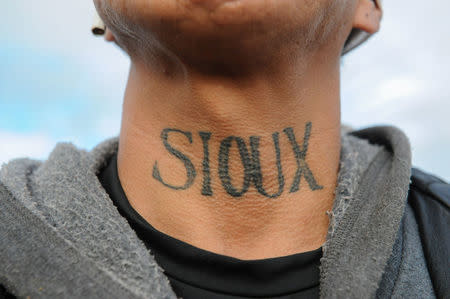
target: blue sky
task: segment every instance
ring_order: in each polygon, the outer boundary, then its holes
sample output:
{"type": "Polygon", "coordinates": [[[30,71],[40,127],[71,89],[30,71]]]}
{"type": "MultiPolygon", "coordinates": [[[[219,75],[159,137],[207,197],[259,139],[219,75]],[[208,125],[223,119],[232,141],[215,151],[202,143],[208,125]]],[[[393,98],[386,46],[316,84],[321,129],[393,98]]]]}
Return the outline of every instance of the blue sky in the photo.
{"type": "MultiPolygon", "coordinates": [[[[119,134],[121,103],[128,73],[129,59],[116,47],[90,35],[90,29],[94,7],[90,1],[46,0],[35,1],[16,0],[4,2],[4,15],[0,20],[0,163],[15,157],[27,156],[43,160],[58,141],[72,142],[82,148],[90,149],[104,139],[119,134]]],[[[342,66],[341,90],[343,122],[357,128],[382,124],[394,125],[406,132],[412,143],[414,164],[443,178],[450,182],[450,121],[448,115],[450,108],[450,27],[447,22],[447,14],[450,9],[450,1],[436,0],[427,3],[417,0],[384,0],[384,15],[380,32],[361,47],[345,57],[342,66]]]]}

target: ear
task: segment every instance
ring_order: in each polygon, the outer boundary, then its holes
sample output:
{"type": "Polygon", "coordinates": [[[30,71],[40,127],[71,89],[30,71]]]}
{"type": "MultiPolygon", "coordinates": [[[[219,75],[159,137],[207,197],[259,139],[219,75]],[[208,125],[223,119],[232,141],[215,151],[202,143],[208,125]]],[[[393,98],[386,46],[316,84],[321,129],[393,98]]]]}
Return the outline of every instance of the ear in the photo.
{"type": "Polygon", "coordinates": [[[378,31],[380,27],[380,23],[382,16],[382,9],[381,5],[380,0],[357,0],[358,4],[355,13],[353,23],[353,28],[357,28],[362,30],[370,34],[372,34],[378,31]]]}
{"type": "Polygon", "coordinates": [[[115,41],[115,38],[113,34],[109,28],[106,28],[105,35],[104,37],[106,41],[113,42],[115,41]]]}

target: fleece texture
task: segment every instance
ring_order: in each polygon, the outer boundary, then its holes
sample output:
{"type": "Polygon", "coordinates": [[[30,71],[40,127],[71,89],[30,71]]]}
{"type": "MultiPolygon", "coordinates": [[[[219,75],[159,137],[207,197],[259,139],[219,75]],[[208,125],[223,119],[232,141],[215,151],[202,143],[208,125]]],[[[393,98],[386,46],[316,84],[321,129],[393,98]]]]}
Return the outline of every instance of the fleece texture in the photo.
{"type": "Polygon", "coordinates": [[[127,222],[119,213],[100,183],[96,174],[111,153],[117,149],[117,140],[108,140],[89,153],[66,143],[58,144],[45,163],[24,159],[14,160],[1,169],[0,179],[11,192],[14,197],[1,201],[0,218],[0,226],[9,230],[0,229],[0,237],[3,243],[8,242],[8,247],[0,245],[0,283],[20,297],[47,298],[176,298],[163,271],[127,222]]]}
{"type": "MultiPolygon", "coordinates": [[[[118,148],[118,137],[103,142],[91,151],[87,152],[67,143],[59,143],[46,161],[16,159],[3,166],[0,172],[0,268],[0,283],[18,297],[45,298],[176,298],[163,269],[156,262],[153,256],[115,207],[96,176],[108,159],[118,148]]],[[[401,297],[408,294],[420,294],[422,298],[434,298],[431,283],[426,267],[414,217],[407,207],[406,202],[411,172],[411,154],[408,140],[400,130],[392,127],[376,127],[360,131],[342,133],[341,162],[333,210],[329,212],[330,224],[321,265],[320,293],[322,298],[376,298],[401,297]]]]}

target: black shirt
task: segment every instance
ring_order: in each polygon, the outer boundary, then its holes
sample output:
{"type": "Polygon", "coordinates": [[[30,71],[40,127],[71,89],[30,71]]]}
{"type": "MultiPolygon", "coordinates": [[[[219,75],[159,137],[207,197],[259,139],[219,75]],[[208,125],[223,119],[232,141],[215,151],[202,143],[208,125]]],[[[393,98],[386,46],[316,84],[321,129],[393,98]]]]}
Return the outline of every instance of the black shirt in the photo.
{"type": "Polygon", "coordinates": [[[123,217],[127,219],[130,225],[152,253],[158,263],[164,270],[177,296],[185,299],[198,298],[223,299],[228,298],[281,298],[285,299],[312,298],[319,298],[319,267],[322,254],[322,248],[313,251],[281,257],[255,260],[243,260],[219,254],[204,250],[172,237],[157,230],[153,227],[135,211],[128,201],[120,183],[117,170],[117,156],[113,155],[108,164],[98,175],[100,181],[123,217]]]}

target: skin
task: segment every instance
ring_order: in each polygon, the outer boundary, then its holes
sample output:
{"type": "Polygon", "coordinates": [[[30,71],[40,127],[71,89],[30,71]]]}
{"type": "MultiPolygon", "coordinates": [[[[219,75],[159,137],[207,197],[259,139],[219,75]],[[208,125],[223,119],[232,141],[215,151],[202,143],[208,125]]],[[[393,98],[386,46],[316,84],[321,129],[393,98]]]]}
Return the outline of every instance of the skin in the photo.
{"type": "Polygon", "coordinates": [[[173,237],[203,249],[241,259],[260,259],[283,256],[317,249],[325,243],[329,220],[326,212],[332,209],[339,167],[340,141],[340,57],[344,43],[352,28],[358,28],[372,34],[378,31],[382,14],[381,8],[370,0],[163,0],[93,0],[107,27],[106,40],[114,42],[131,56],[131,66],[124,100],[118,157],[119,178],[129,201],[135,210],[155,228],[173,237]]]}

